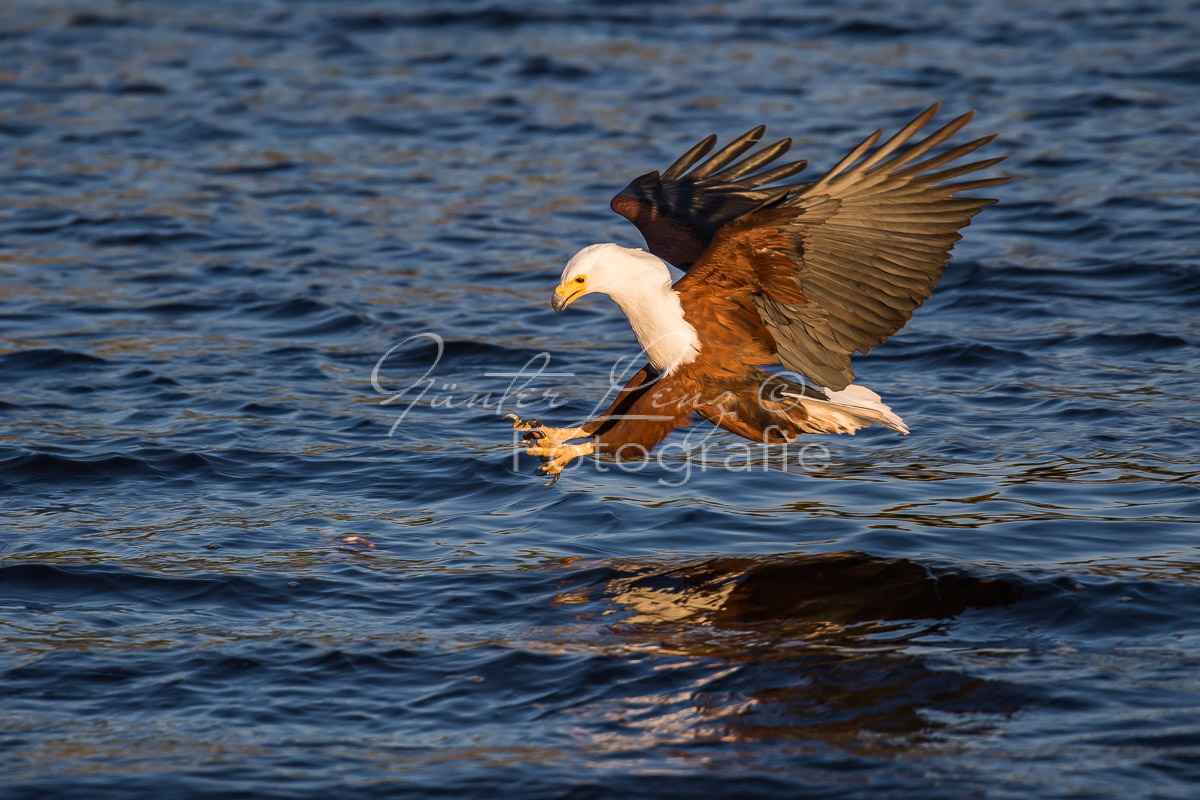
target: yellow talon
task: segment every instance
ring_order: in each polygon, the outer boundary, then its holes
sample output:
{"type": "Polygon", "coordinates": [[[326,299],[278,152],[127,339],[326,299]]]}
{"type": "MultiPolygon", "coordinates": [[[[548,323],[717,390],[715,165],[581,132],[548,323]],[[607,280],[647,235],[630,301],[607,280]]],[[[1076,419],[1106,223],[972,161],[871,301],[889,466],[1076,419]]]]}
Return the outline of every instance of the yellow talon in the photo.
{"type": "Polygon", "coordinates": [[[539,452],[530,454],[542,456],[544,461],[536,470],[547,476],[552,476],[556,479],[569,462],[579,457],[592,454],[595,447],[591,441],[573,445],[563,445],[556,448],[536,448],[539,452]]]}

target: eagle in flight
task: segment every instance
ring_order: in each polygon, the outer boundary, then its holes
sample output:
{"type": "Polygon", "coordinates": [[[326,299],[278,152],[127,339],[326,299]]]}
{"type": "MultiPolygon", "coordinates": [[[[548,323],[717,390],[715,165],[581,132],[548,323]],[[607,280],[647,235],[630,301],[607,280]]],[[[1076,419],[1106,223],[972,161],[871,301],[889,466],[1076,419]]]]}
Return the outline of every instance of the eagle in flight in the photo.
{"type": "Polygon", "coordinates": [[[624,460],[644,459],[660,441],[695,415],[760,444],[786,443],[803,433],[851,433],[875,423],[908,434],[905,424],[871,389],[853,383],[852,352],[866,353],[902,328],[938,282],[962,229],[991,199],[955,195],[1005,182],[1005,176],[955,180],[995,165],[1003,158],[957,163],[993,139],[991,135],[928,155],[971,121],[972,111],[913,142],[938,111],[935,103],[878,147],[882,131],[875,131],[815,182],[777,184],[806,168],[806,160],[770,166],[791,147],[789,138],[754,151],[766,126],[751,129],[706,159],[717,136],[706,137],[661,173],[654,171],[635,179],[612,199],[611,208],[639,228],[647,250],[598,243],[582,249],[567,263],[551,302],[558,313],[587,293],[607,293],[624,312],[647,359],[605,412],[576,428],[551,428],[510,415],[530,454],[542,458],[539,470],[555,479],[572,459],[593,454],[624,460]],[[674,282],[667,263],[685,272],[674,282]]]}

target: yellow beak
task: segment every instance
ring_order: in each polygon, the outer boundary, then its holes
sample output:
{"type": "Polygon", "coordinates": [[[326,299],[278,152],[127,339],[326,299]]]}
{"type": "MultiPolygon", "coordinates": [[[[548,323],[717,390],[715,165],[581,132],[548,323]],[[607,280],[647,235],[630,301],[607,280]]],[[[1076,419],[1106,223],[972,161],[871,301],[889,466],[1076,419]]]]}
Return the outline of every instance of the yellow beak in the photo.
{"type": "Polygon", "coordinates": [[[576,299],[586,293],[586,281],[582,282],[573,281],[565,286],[561,284],[556,288],[551,301],[551,306],[555,311],[560,313],[576,299]]]}

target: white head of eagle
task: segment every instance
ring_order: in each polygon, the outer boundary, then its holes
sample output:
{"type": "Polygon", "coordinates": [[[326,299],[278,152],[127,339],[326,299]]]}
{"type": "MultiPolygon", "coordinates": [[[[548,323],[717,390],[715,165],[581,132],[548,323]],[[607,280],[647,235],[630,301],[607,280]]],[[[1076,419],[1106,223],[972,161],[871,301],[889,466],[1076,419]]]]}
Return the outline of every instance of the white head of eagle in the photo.
{"type": "Polygon", "coordinates": [[[552,300],[552,307],[559,313],[577,299],[587,294],[600,293],[609,295],[623,311],[650,363],[659,371],[669,373],[679,366],[694,361],[700,351],[700,342],[696,330],[685,318],[678,294],[673,290],[670,269],[662,259],[641,249],[624,247],[610,242],[585,247],[568,261],[552,300]]]}

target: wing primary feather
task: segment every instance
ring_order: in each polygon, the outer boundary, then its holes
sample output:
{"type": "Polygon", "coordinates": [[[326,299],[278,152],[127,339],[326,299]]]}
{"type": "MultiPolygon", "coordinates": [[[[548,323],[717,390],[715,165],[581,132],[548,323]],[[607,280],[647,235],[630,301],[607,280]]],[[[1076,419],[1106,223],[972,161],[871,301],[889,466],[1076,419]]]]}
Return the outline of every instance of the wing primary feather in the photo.
{"type": "Polygon", "coordinates": [[[918,131],[927,124],[937,112],[940,104],[935,103],[920,114],[895,134],[854,168],[855,173],[864,172],[890,155],[907,141],[918,131]]]}
{"type": "Polygon", "coordinates": [[[662,181],[675,181],[712,150],[718,140],[716,134],[710,134],[691,148],[676,160],[661,176],[662,181]]]}
{"type": "Polygon", "coordinates": [[[865,139],[840,161],[810,188],[810,192],[819,191],[827,186],[848,166],[858,159],[874,145],[882,135],[883,130],[877,130],[865,139]]]}
{"type": "Polygon", "coordinates": [[[715,172],[723,168],[757,143],[766,129],[765,125],[759,125],[736,138],[712,156],[704,163],[690,172],[690,177],[698,180],[707,178],[715,172]]]}
{"type": "MultiPolygon", "coordinates": [[[[755,187],[765,185],[802,172],[808,165],[808,160],[797,160],[742,179],[742,182],[755,187]]],[[[793,187],[805,184],[797,184],[793,187]]]]}
{"type": "Polygon", "coordinates": [[[767,146],[744,159],[711,176],[712,180],[726,181],[739,179],[766,164],[775,160],[790,149],[792,141],[789,137],[767,146]]]}
{"type": "MultiPolygon", "coordinates": [[[[953,191],[953,193],[989,187],[1009,182],[1012,180],[1012,176],[1000,176],[1002,177],[989,178],[942,185],[941,189],[953,191]]],[[[996,199],[992,198],[958,198],[964,200],[970,200],[977,203],[986,204],[996,203],[996,199]]]]}
{"type": "Polygon", "coordinates": [[[789,195],[793,195],[799,192],[803,192],[813,185],[812,182],[804,182],[800,183],[784,184],[781,188],[786,189],[789,195]]]}
{"type": "Polygon", "coordinates": [[[874,167],[871,171],[879,171],[892,172],[920,157],[940,144],[966,125],[974,116],[976,112],[972,111],[960,116],[905,151],[893,157],[885,163],[874,167]]]}
{"type": "Polygon", "coordinates": [[[932,158],[893,173],[896,178],[908,178],[932,171],[945,164],[952,162],[992,141],[997,135],[993,134],[963,144],[946,151],[932,158]]]}
{"type": "Polygon", "coordinates": [[[942,171],[921,176],[919,180],[928,184],[934,184],[987,168],[1003,161],[1006,157],[995,157],[997,158],[986,159],[950,168],[942,171]]]}
{"type": "Polygon", "coordinates": [[[755,192],[761,199],[760,206],[764,207],[772,205],[782,199],[788,194],[789,188],[785,186],[768,189],[762,189],[755,192]]]}

